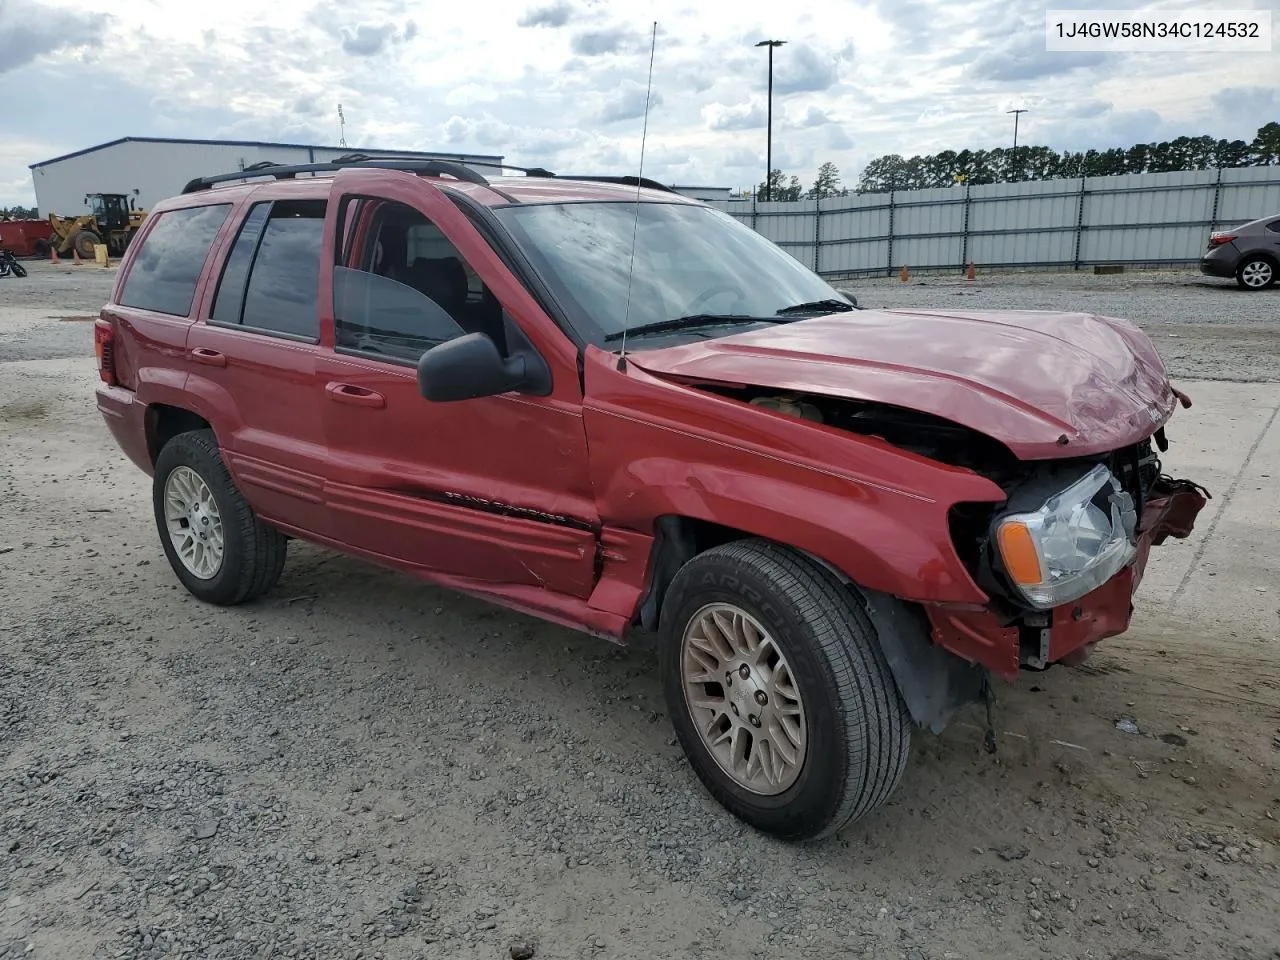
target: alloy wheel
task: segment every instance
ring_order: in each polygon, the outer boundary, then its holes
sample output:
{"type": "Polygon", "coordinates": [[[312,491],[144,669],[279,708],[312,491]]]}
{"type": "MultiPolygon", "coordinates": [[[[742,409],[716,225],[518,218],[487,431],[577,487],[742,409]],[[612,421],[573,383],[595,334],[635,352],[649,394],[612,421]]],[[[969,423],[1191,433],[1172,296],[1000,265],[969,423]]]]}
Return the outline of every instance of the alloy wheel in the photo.
{"type": "Polygon", "coordinates": [[[1241,271],[1241,279],[1244,285],[1250,288],[1256,289],[1265,287],[1271,282],[1274,272],[1272,266],[1264,260],[1254,260],[1244,266],[1241,271]]]}
{"type": "Polygon", "coordinates": [[[774,638],[754,617],[731,603],[714,603],[700,608],[688,622],[681,641],[680,668],[686,704],[703,743],[723,772],[742,788],[759,795],[777,795],[794,785],[804,766],[808,740],[804,706],[790,666],[774,638]]]}
{"type": "Polygon", "coordinates": [[[224,530],[218,506],[209,486],[197,472],[188,466],[178,466],[166,478],[164,490],[164,502],[166,525],[174,550],[186,570],[199,579],[212,580],[221,569],[225,552],[224,530]]]}

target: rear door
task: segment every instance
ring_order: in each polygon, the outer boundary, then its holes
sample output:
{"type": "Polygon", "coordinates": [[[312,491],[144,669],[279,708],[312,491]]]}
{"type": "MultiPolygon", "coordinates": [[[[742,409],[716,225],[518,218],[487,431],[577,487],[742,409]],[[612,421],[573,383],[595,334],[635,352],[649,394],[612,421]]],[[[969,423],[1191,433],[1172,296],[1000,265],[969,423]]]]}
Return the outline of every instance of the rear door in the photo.
{"type": "Polygon", "coordinates": [[[138,402],[147,405],[158,403],[183,404],[189,368],[183,357],[193,311],[200,294],[206,265],[216,241],[233,211],[233,203],[227,202],[175,208],[154,214],[139,245],[122,269],[110,304],[104,307],[102,318],[113,322],[117,332],[114,362],[119,383],[136,391],[138,402]]]}
{"type": "Polygon", "coordinates": [[[197,397],[217,432],[224,459],[247,500],[266,519],[294,533],[325,537],[331,528],[323,502],[323,475],[327,449],[320,412],[322,397],[315,370],[319,329],[318,295],[327,200],[327,183],[284,192],[270,186],[252,194],[241,209],[244,215],[238,230],[226,239],[220,274],[207,290],[186,344],[191,370],[186,392],[197,397]]]}
{"type": "Polygon", "coordinates": [[[492,588],[536,588],[587,598],[595,581],[597,529],[574,349],[450,200],[437,188],[410,174],[352,170],[337,174],[330,209],[333,274],[322,295],[330,298],[319,365],[324,394],[323,415],[331,455],[326,493],[338,537],[361,551],[433,574],[439,579],[492,588]],[[503,351],[516,325],[551,366],[553,386],[549,397],[513,393],[452,403],[429,403],[419,394],[416,362],[427,348],[466,332],[485,331],[503,351]]]}

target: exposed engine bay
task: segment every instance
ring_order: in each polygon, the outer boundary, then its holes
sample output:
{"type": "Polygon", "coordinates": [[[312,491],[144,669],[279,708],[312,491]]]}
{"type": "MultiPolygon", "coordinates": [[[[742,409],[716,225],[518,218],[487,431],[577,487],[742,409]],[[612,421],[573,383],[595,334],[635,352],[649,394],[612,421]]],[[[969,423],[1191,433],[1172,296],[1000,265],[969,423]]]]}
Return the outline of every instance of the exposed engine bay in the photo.
{"type": "Polygon", "coordinates": [[[991,437],[941,417],[891,405],[804,394],[782,394],[771,390],[707,385],[704,389],[786,415],[878,439],[914,454],[979,473],[996,483],[1008,498],[1000,503],[961,503],[950,512],[950,533],[955,549],[977,582],[1005,611],[1011,623],[1032,612],[1002,568],[993,536],[994,522],[1002,515],[1034,506],[1102,466],[1115,478],[1110,493],[1100,492],[1096,497],[1099,507],[1107,509],[1106,497],[1119,496],[1129,538],[1135,539],[1147,501],[1165,494],[1178,482],[1164,476],[1159,454],[1169,446],[1162,428],[1149,439],[1101,455],[1021,462],[1007,447],[991,437]]]}

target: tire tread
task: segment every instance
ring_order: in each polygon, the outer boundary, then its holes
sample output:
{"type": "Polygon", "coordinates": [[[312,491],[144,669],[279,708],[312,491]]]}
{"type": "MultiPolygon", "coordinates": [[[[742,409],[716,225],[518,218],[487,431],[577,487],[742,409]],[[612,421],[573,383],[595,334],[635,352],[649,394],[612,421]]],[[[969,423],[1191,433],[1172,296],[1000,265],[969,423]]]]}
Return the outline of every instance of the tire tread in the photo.
{"type": "MultiPolygon", "coordinates": [[[[732,541],[699,554],[690,564],[714,559],[751,570],[770,581],[798,618],[808,624],[831,670],[837,691],[837,707],[844,730],[845,756],[828,758],[839,765],[840,796],[825,824],[810,824],[797,839],[821,839],[829,836],[883,804],[902,780],[909,756],[910,720],[860,594],[820,563],[783,545],[760,539],[732,541]]],[[[728,794],[700,772],[700,777],[719,801],[725,804],[728,794]]]]}
{"type": "MultiPolygon", "coordinates": [[[[218,499],[224,525],[234,530],[243,551],[229,585],[201,598],[220,605],[238,605],[258,597],[273,588],[281,576],[287,555],[287,539],[278,531],[261,522],[236,486],[220,454],[216,438],[212,430],[202,429],[179,434],[166,443],[157,458],[157,477],[168,474],[163,464],[171,458],[179,462],[198,461],[200,472],[218,499]]],[[[157,507],[157,524],[161,522],[157,507]]]]}

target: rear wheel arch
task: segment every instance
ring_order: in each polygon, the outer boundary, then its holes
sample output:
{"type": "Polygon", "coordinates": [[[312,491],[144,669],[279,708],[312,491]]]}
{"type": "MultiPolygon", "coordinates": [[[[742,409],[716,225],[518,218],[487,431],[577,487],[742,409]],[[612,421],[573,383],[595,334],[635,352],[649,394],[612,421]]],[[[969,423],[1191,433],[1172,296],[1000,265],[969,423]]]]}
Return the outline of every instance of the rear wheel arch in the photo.
{"type": "Polygon", "coordinates": [[[1251,251],[1240,258],[1236,268],[1235,273],[1238,284],[1246,289],[1256,290],[1267,289],[1276,285],[1277,281],[1280,277],[1280,259],[1266,251],[1251,251]],[[1244,271],[1247,266],[1255,261],[1263,261],[1271,267],[1271,277],[1269,282],[1261,286],[1254,286],[1246,283],[1244,279],[1244,271]]]}
{"type": "Polygon", "coordinates": [[[212,426],[205,418],[191,410],[179,406],[162,403],[152,403],[147,406],[145,424],[148,451],[152,465],[156,463],[161,451],[167,443],[180,434],[200,430],[213,430],[212,426]]]}

